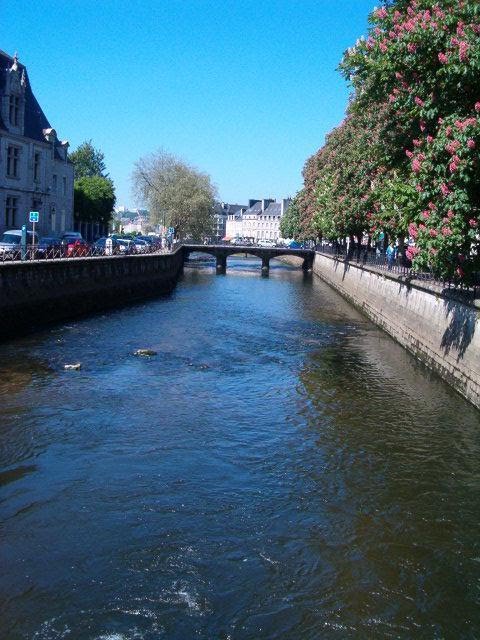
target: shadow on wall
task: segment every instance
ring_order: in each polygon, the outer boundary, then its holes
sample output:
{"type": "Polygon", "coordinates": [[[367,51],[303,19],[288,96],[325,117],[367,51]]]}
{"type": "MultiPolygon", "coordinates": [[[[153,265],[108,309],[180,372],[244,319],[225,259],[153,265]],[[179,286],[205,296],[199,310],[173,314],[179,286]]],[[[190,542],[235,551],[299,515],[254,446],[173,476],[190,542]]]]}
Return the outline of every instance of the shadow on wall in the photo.
{"type": "Polygon", "coordinates": [[[450,319],[450,323],[442,337],[441,346],[446,356],[450,351],[453,347],[458,353],[457,360],[463,357],[465,352],[472,340],[475,332],[477,316],[477,310],[453,300],[444,300],[444,304],[446,308],[447,315],[450,319]]]}

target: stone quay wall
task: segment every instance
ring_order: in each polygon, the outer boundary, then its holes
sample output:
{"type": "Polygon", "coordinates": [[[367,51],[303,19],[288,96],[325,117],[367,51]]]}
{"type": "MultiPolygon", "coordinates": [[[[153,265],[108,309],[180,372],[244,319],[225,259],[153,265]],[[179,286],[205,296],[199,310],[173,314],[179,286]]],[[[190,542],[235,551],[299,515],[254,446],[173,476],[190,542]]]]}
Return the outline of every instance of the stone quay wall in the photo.
{"type": "Polygon", "coordinates": [[[435,371],[469,401],[480,409],[480,301],[470,302],[462,300],[452,290],[444,289],[413,280],[409,282],[404,278],[366,266],[346,262],[321,253],[316,253],[313,270],[321,278],[361,310],[373,321],[430,368],[435,371]]]}
{"type": "Polygon", "coordinates": [[[144,298],[170,292],[175,286],[183,267],[183,251],[180,247],[175,253],[123,256],[100,257],[27,262],[7,262],[0,264],[0,340],[36,329],[44,325],[74,317],[115,307],[144,298]]]}

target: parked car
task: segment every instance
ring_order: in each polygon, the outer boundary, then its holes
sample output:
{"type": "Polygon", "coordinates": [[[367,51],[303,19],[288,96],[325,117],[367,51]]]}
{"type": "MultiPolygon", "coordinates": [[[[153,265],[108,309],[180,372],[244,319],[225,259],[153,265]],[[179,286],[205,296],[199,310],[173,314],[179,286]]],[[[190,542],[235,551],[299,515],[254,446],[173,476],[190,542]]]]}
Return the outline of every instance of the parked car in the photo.
{"type": "Polygon", "coordinates": [[[127,255],[135,254],[137,252],[134,241],[130,239],[124,238],[117,238],[118,245],[120,254],[127,255]]]}
{"type": "MultiPolygon", "coordinates": [[[[22,230],[9,230],[4,233],[0,242],[0,260],[11,259],[19,259],[21,256],[21,244],[22,230]]],[[[38,244],[38,236],[31,231],[27,231],[27,249],[31,248],[34,242],[38,244]]]]}
{"type": "Polygon", "coordinates": [[[40,259],[53,258],[58,258],[63,257],[64,253],[64,246],[59,238],[53,237],[42,237],[39,241],[35,248],[35,256],[40,259]]]}
{"type": "Polygon", "coordinates": [[[118,241],[114,238],[109,238],[111,241],[111,254],[109,249],[107,247],[107,237],[101,237],[91,247],[92,251],[92,255],[118,255],[120,252],[118,241]]]}
{"type": "Polygon", "coordinates": [[[146,241],[142,239],[137,237],[133,241],[135,245],[135,249],[137,253],[145,253],[149,251],[150,249],[149,245],[146,241]]]}
{"type": "Polygon", "coordinates": [[[262,239],[258,241],[258,245],[261,247],[268,248],[272,248],[276,246],[275,241],[273,240],[262,239]]]}
{"type": "Polygon", "coordinates": [[[90,248],[88,243],[84,239],[67,238],[62,241],[66,249],[65,252],[66,257],[85,257],[89,255],[90,248]]]}

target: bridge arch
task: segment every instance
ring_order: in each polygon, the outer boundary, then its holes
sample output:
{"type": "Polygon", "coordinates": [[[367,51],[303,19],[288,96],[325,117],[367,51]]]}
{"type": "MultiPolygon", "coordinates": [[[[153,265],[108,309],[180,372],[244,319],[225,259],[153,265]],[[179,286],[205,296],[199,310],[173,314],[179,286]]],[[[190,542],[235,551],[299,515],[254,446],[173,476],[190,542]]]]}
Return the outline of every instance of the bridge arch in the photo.
{"type": "Polygon", "coordinates": [[[314,251],[306,249],[293,249],[285,247],[266,248],[262,247],[254,247],[246,245],[237,245],[233,246],[225,245],[211,245],[183,244],[184,258],[188,258],[191,253],[199,252],[214,256],[216,259],[216,264],[217,272],[226,272],[227,257],[238,254],[248,254],[260,258],[262,262],[262,272],[268,272],[270,260],[282,256],[292,255],[303,259],[302,266],[304,270],[312,269],[314,257],[314,251]]]}

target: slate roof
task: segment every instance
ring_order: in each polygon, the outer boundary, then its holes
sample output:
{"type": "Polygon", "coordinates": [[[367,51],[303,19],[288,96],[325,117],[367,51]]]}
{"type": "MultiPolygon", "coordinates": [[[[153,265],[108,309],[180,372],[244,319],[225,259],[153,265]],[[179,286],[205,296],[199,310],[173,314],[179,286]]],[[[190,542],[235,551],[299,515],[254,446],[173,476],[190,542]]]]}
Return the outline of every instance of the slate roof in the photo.
{"type": "Polygon", "coordinates": [[[267,215],[270,215],[281,216],[281,203],[274,202],[269,204],[264,213],[267,215]]]}
{"type": "Polygon", "coordinates": [[[244,213],[244,215],[249,215],[254,214],[258,215],[262,213],[262,202],[257,202],[251,207],[247,209],[244,213]]]}
{"type": "MultiPolygon", "coordinates": [[[[25,93],[25,111],[24,136],[39,141],[45,142],[45,138],[43,133],[43,129],[51,128],[50,124],[38,103],[32,91],[28,76],[28,73],[24,65],[18,62],[20,73],[24,71],[27,81],[25,93]]],[[[13,62],[13,58],[3,51],[0,50],[0,93],[4,93],[6,81],[6,71],[11,68],[13,62]]],[[[0,115],[0,129],[7,130],[7,128],[0,115]]]]}

